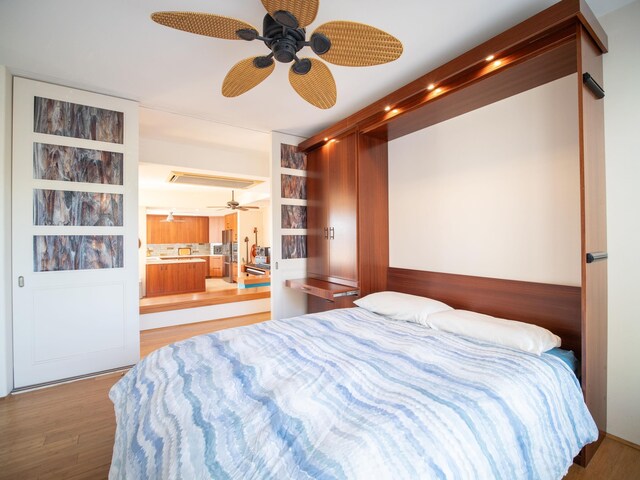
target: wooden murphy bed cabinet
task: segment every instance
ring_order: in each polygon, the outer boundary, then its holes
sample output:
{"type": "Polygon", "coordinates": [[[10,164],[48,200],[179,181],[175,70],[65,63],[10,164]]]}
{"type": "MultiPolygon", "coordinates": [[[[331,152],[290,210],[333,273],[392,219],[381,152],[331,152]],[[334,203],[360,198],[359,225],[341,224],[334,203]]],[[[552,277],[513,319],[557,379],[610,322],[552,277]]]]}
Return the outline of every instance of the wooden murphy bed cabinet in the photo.
{"type": "Polygon", "coordinates": [[[361,134],[356,130],[352,130],[308,152],[307,165],[307,223],[307,279],[289,280],[286,285],[306,292],[308,311],[313,312],[353,306],[353,300],[369,293],[385,289],[388,260],[388,230],[387,153],[386,144],[383,140],[361,134]]]}
{"type": "MultiPolygon", "coordinates": [[[[569,75],[576,74],[578,85],[576,101],[580,158],[581,249],[582,269],[577,333],[582,370],[581,383],[586,403],[601,432],[600,439],[584,448],[577,460],[583,467],[593,457],[606,431],[607,283],[604,145],[604,104],[585,82],[583,75],[588,74],[603,88],[602,55],[607,52],[607,36],[584,0],[561,1],[426,74],[304,141],[298,147],[309,155],[308,222],[308,276],[315,282],[332,282],[358,286],[361,295],[386,289],[386,273],[391,270],[388,263],[387,142],[569,75]],[[353,259],[355,264],[341,264],[345,258],[325,239],[325,227],[335,227],[335,238],[357,225],[353,259]],[[351,192],[343,193],[343,183],[353,182],[357,200],[354,206],[351,192]],[[336,205],[341,217],[332,219],[332,205],[336,205]],[[329,166],[338,159],[352,165],[329,166]],[[486,62],[487,55],[493,55],[500,63],[486,62]],[[595,254],[597,261],[588,263],[588,254],[595,254]],[[325,183],[337,181],[335,189],[325,183]],[[350,178],[355,166],[355,182],[350,178]]],[[[322,285],[302,279],[288,281],[288,286],[309,292],[309,312],[348,305],[325,300],[317,291],[322,285]]],[[[326,287],[326,296],[331,295],[331,288],[326,287]]]]}
{"type": "Polygon", "coordinates": [[[307,159],[307,186],[308,204],[307,209],[308,245],[308,271],[309,277],[352,286],[358,286],[357,261],[357,181],[356,177],[357,155],[356,134],[352,133],[325,145],[309,153],[307,159]]]}

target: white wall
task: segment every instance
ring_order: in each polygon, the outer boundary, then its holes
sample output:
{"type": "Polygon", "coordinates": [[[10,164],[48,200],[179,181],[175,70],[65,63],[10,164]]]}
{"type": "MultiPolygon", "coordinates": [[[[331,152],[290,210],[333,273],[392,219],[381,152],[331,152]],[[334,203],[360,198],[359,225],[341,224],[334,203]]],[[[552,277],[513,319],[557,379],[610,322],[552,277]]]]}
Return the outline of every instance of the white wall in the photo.
{"type": "Polygon", "coordinates": [[[270,308],[270,298],[260,299],[199,307],[146,314],[140,315],[140,329],[145,330],[161,328],[171,326],[201,322],[268,312],[270,308]]]}
{"type": "Polygon", "coordinates": [[[577,128],[576,75],[571,75],[561,79],[390,142],[389,150],[390,265],[394,267],[567,285],[580,285],[580,250],[579,156],[577,128]]]}
{"type": "Polygon", "coordinates": [[[5,396],[13,389],[13,358],[12,343],[11,258],[11,132],[12,78],[5,66],[0,65],[0,182],[1,187],[0,196],[0,398],[5,396]]]}
{"type": "MultiPolygon", "coordinates": [[[[272,239],[271,244],[271,311],[273,319],[288,318],[306,313],[306,294],[286,287],[284,282],[288,279],[305,278],[307,270],[307,259],[282,259],[282,249],[281,234],[286,233],[305,234],[306,230],[289,231],[281,229],[281,173],[286,173],[287,169],[281,168],[281,157],[280,148],[281,144],[297,145],[305,139],[277,132],[272,132],[271,168],[271,189],[272,193],[271,212],[272,239]]],[[[295,200],[287,199],[286,203],[293,204],[306,205],[306,200],[295,200]]],[[[296,170],[297,174],[302,174],[296,170]]]]}
{"type": "Polygon", "coordinates": [[[640,73],[640,1],[635,1],[629,5],[604,16],[600,20],[608,35],[610,52],[604,56],[606,161],[607,189],[608,271],[609,280],[608,395],[607,432],[637,444],[640,444],[640,325],[640,304],[637,299],[640,289],[640,196],[640,99],[638,84],[640,73]]]}
{"type": "Polygon", "coordinates": [[[140,160],[144,162],[168,165],[181,165],[196,169],[212,170],[221,174],[234,175],[244,175],[268,177],[269,173],[268,155],[259,151],[212,145],[204,146],[146,137],[140,137],[140,160]]]}

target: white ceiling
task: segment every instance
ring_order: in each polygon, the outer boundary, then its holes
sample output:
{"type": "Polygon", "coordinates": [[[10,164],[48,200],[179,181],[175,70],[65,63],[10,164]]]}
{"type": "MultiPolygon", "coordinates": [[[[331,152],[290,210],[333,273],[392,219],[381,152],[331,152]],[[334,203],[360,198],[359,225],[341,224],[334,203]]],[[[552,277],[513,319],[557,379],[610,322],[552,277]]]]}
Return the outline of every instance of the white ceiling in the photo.
{"type": "MultiPolygon", "coordinates": [[[[172,171],[185,171],[208,174],[212,171],[191,168],[186,169],[181,166],[177,166],[140,162],[139,167],[139,206],[144,207],[157,213],[166,213],[170,211],[181,214],[192,214],[214,216],[223,215],[230,212],[216,208],[210,208],[210,206],[224,206],[231,198],[231,189],[220,187],[214,187],[169,183],[167,180],[172,171]]],[[[262,181],[252,188],[235,190],[235,200],[244,205],[261,206],[270,198],[270,186],[268,178],[256,178],[252,179],[262,181]]]]}
{"type": "MultiPolygon", "coordinates": [[[[330,65],[338,88],[338,105],[327,111],[317,109],[299,98],[287,81],[288,65],[278,64],[274,73],[263,83],[244,95],[231,99],[222,96],[219,91],[226,72],[239,60],[267,52],[262,42],[229,41],[194,35],[160,26],[148,19],[152,12],[162,10],[202,11],[236,17],[261,28],[264,10],[259,0],[55,0],[0,0],[0,63],[8,66],[13,73],[140,101],[142,106],[262,132],[279,131],[306,137],[339,120],[481,42],[553,4],[555,0],[406,0],[399,2],[384,0],[322,0],[317,20],[308,29],[308,33],[325,21],[341,19],[371,24],[398,37],[405,44],[402,58],[390,64],[364,68],[353,68],[330,65]]],[[[589,0],[597,14],[601,14],[632,0],[589,0]]]]}

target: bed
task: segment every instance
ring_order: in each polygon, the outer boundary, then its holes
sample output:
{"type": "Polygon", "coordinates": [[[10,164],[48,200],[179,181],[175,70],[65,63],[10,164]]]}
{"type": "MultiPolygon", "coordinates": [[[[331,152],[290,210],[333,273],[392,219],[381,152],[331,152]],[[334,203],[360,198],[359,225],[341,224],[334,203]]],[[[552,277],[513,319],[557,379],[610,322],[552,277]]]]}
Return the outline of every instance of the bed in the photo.
{"type": "Polygon", "coordinates": [[[110,478],[260,479],[341,478],[560,479],[584,445],[597,439],[599,432],[585,405],[578,380],[565,362],[550,354],[537,355],[408,322],[392,320],[362,308],[349,308],[262,323],[196,337],[157,350],[137,365],[111,389],[110,395],[115,407],[117,427],[110,478]]]}

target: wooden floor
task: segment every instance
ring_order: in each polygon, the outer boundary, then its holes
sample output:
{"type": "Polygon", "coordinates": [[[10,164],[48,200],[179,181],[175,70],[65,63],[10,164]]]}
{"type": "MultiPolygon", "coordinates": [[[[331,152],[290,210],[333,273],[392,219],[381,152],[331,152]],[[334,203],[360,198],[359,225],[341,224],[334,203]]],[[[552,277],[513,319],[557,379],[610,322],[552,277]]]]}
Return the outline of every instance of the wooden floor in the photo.
{"type": "MultiPolygon", "coordinates": [[[[0,479],[41,479],[98,480],[107,478],[114,440],[115,422],[112,404],[108,398],[108,390],[123,374],[116,373],[7,397],[0,400],[0,479]]],[[[606,438],[587,469],[573,465],[564,480],[629,480],[640,479],[640,451],[610,438],[606,438]]],[[[268,319],[266,313],[245,317],[146,331],[141,334],[141,352],[143,356],[165,344],[195,335],[225,328],[259,322],[268,319]]]]}
{"type": "Polygon", "coordinates": [[[266,298],[270,298],[270,287],[268,286],[240,289],[233,285],[230,289],[216,290],[198,293],[192,293],[160,296],[140,299],[140,306],[139,310],[140,314],[154,313],[166,311],[238,302],[266,298]]]}

